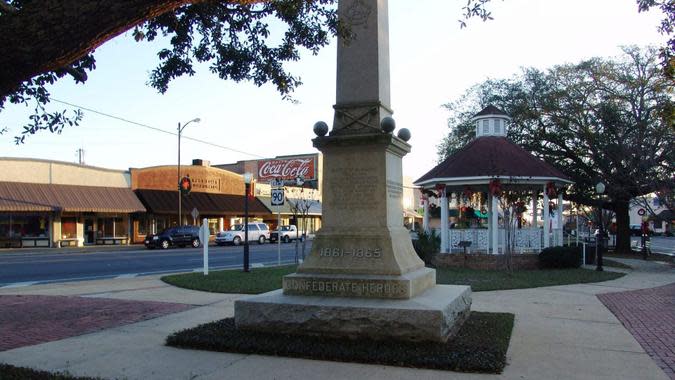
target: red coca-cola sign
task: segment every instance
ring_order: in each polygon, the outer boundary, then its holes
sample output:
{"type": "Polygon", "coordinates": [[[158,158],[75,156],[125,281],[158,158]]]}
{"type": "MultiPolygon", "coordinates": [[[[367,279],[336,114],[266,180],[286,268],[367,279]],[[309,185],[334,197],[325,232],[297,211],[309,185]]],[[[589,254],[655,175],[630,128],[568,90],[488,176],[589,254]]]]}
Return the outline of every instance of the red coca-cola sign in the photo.
{"type": "Polygon", "coordinates": [[[315,177],[316,157],[312,156],[307,157],[299,157],[286,159],[258,160],[258,181],[264,181],[276,178],[284,180],[291,180],[299,177],[303,177],[305,181],[316,179],[315,177]]]}

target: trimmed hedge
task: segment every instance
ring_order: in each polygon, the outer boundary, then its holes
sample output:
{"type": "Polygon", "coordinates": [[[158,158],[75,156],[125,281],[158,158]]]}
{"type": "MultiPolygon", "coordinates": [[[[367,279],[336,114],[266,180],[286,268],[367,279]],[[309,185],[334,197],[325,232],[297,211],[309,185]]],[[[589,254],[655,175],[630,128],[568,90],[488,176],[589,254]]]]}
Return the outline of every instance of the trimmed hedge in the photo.
{"type": "Polygon", "coordinates": [[[501,373],[506,364],[506,356],[513,328],[514,315],[509,313],[490,313],[473,311],[454,338],[445,343],[423,342],[403,342],[387,340],[352,339],[321,336],[258,332],[236,329],[233,317],[209,323],[171,334],[165,341],[168,346],[203,350],[324,360],[443,370],[467,372],[494,373],[501,373]]]}
{"type": "Polygon", "coordinates": [[[568,268],[579,268],[582,263],[582,248],[580,247],[571,246],[567,247],[560,246],[558,247],[553,247],[545,248],[539,255],[539,263],[541,268],[549,269],[568,268]]]}

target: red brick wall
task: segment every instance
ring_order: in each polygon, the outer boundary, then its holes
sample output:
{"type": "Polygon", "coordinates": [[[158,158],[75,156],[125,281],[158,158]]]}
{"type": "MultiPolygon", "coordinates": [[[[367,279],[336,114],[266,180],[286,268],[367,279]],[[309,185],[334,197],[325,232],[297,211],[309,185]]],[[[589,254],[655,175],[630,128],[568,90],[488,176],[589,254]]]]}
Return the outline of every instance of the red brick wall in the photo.
{"type": "MultiPolygon", "coordinates": [[[[505,268],[506,262],[506,257],[502,255],[474,254],[468,254],[458,253],[456,254],[437,254],[434,258],[434,264],[438,267],[459,267],[473,269],[480,269],[495,270],[505,268]]],[[[522,269],[529,270],[538,269],[538,254],[515,254],[511,256],[513,269],[522,269]]]]}

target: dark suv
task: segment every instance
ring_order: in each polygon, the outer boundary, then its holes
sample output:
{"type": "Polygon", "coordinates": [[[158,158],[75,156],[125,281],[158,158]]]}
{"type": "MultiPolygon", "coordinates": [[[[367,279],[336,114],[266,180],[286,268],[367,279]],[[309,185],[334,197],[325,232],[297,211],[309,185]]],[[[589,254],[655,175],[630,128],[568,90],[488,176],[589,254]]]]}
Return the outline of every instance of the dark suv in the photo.
{"type": "Polygon", "coordinates": [[[146,236],[144,244],[145,243],[146,248],[151,249],[158,247],[163,249],[167,249],[172,246],[184,247],[188,245],[197,248],[200,246],[199,227],[186,225],[187,226],[170,227],[158,234],[150,234],[146,236]]]}

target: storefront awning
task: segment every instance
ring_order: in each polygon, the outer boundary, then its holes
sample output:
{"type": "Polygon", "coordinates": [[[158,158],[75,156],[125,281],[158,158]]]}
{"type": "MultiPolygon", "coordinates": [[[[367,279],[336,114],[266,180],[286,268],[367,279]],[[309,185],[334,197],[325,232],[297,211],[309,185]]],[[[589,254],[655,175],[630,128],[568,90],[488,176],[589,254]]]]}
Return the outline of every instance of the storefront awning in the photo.
{"type": "MultiPolygon", "coordinates": [[[[188,195],[183,196],[181,206],[184,213],[188,216],[193,209],[197,209],[201,216],[210,215],[220,215],[229,214],[244,215],[244,196],[193,192],[188,195]]],[[[137,189],[135,193],[150,213],[161,214],[178,214],[178,195],[177,191],[165,191],[159,190],[137,189]]],[[[270,213],[261,201],[256,198],[249,201],[249,215],[266,215],[270,213]]]]}
{"type": "Polygon", "coordinates": [[[88,212],[111,213],[124,213],[145,212],[145,208],[135,195],[131,189],[127,188],[63,185],[57,184],[44,184],[9,182],[0,182],[0,212],[88,212]]]}

